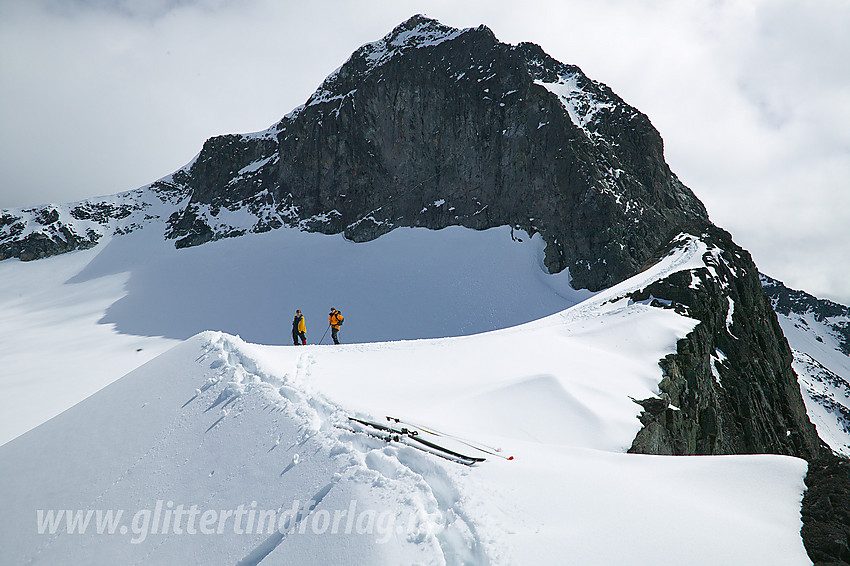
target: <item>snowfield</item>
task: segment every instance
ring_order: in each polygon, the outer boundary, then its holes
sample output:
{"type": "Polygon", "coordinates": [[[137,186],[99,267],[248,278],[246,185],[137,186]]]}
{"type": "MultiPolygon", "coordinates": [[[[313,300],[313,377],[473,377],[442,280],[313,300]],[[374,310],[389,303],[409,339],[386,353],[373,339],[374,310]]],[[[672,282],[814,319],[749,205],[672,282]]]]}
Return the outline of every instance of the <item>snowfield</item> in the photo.
{"type": "Polygon", "coordinates": [[[799,536],[805,461],[779,456],[668,457],[625,454],[640,426],[636,400],[658,395],[659,361],[696,321],[622,297],[671,272],[703,266],[704,243],[681,237],[678,249],[655,266],[620,285],[594,295],[571,291],[567,274],[549,276],[541,268],[541,241],[504,229],[475,232],[458,228],[439,231],[397,230],[369,244],[353,244],[340,238],[282,230],[177,251],[142,231],[87,251],[34,263],[0,263],[4,319],[2,356],[17,373],[3,377],[4,400],[47,418],[49,411],[34,408],[42,398],[56,406],[77,401],[60,387],[92,375],[88,388],[115,382],[19,437],[2,426],[10,441],[0,447],[0,544],[5,562],[41,564],[556,564],[810,564],[799,536]],[[288,346],[289,320],[296,307],[305,311],[311,345],[320,339],[324,314],[332,304],[346,314],[342,345],[288,346]],[[387,442],[382,431],[351,421],[350,416],[387,425],[386,415],[398,417],[422,439],[485,460],[470,467],[429,451],[408,436],[387,442]],[[77,346],[48,348],[70,335],[77,346]],[[145,362],[150,360],[116,381],[125,365],[145,362]]]}
{"type": "Polygon", "coordinates": [[[47,420],[183,340],[205,330],[223,330],[255,343],[291,344],[291,320],[297,308],[305,313],[309,343],[318,343],[328,325],[327,314],[331,305],[341,310],[347,318],[341,337],[344,342],[366,342],[472,334],[527,322],[570,307],[592,294],[570,288],[568,272],[550,276],[542,268],[542,239],[501,228],[477,232],[456,227],[443,230],[398,229],[372,242],[357,245],[343,238],[288,229],[213,242],[203,246],[177,250],[162,237],[163,226],[153,226],[107,241],[90,250],[74,252],[33,262],[0,261],[0,356],[4,368],[0,381],[7,407],[0,415],[0,444],[47,420]]]}

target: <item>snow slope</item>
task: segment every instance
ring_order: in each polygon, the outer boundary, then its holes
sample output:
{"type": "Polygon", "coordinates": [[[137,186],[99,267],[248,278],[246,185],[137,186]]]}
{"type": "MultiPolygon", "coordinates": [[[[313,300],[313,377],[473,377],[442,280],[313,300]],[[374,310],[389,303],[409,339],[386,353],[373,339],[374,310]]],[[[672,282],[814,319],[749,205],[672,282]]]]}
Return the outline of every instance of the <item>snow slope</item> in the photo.
{"type": "Polygon", "coordinates": [[[186,340],[52,420],[0,447],[0,493],[7,512],[0,515],[0,547],[10,563],[98,563],[375,564],[809,564],[799,536],[805,461],[781,456],[663,457],[624,454],[640,426],[636,400],[658,394],[659,361],[696,322],[668,311],[621,297],[670,272],[703,266],[704,243],[683,237],[677,250],[650,270],[561,312],[510,328],[461,337],[303,347],[256,345],[222,332],[204,332],[186,340]],[[389,442],[367,435],[348,415],[381,421],[388,413],[444,433],[430,439],[487,459],[469,468],[401,442],[389,442]],[[489,451],[480,451],[446,433],[489,451]]]}
{"type": "Polygon", "coordinates": [[[329,236],[284,228],[179,250],[162,238],[161,227],[149,226],[86,250],[32,262],[0,261],[0,359],[4,368],[0,385],[8,409],[0,414],[0,443],[5,442],[55,415],[182,340],[205,330],[220,330],[264,344],[290,344],[291,319],[296,308],[305,312],[309,341],[318,343],[327,327],[328,307],[335,306],[347,316],[341,340],[355,342],[464,335],[515,325],[557,312],[591,295],[570,288],[568,272],[549,276],[542,267],[542,240],[503,227],[479,232],[457,227],[442,230],[398,229],[370,243],[355,244],[339,236],[329,236]]]}
{"type": "Polygon", "coordinates": [[[801,315],[793,313],[787,316],[779,314],[779,322],[794,354],[793,368],[797,374],[806,408],[810,418],[817,428],[818,434],[834,451],[845,456],[850,456],[850,358],[842,353],[836,340],[825,325],[810,314],[801,315]]]}
{"type": "Polygon", "coordinates": [[[67,282],[98,254],[96,249],[82,252],[73,252],[45,260],[25,263],[14,260],[0,262],[0,386],[5,407],[0,414],[0,443],[6,442],[66,409],[176,344],[175,340],[116,333],[114,325],[99,324],[106,310],[125,295],[126,273],[116,273],[73,286],[67,282]]]}
{"type": "Polygon", "coordinates": [[[819,437],[836,453],[850,457],[850,386],[847,379],[829,370],[824,364],[810,355],[793,349],[793,367],[798,376],[802,394],[810,420],[815,424],[819,437]]]}

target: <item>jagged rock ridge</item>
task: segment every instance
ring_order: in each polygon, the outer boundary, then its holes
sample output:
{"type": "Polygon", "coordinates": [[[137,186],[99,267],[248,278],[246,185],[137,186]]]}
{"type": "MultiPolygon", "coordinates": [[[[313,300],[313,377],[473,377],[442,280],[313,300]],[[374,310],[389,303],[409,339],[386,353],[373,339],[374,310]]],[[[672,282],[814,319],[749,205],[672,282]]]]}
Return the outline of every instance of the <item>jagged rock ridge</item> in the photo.
{"type": "Polygon", "coordinates": [[[665,375],[660,384],[663,403],[644,403],[644,429],[635,441],[631,451],[674,454],[717,454],[762,453],[786,454],[811,459],[818,457],[822,449],[820,440],[807,415],[792,366],[792,356],[775,314],[762,291],[757,270],[749,254],[733,242],[728,234],[712,225],[690,230],[710,247],[704,260],[707,267],[678,273],[655,283],[633,296],[633,300],[645,300],[651,297],[665,301],[659,304],[701,321],[694,331],[678,343],[676,352],[660,362],[665,375]]]}
{"type": "MultiPolygon", "coordinates": [[[[791,351],[770,298],[762,290],[763,280],[749,254],[733,242],[729,234],[712,225],[690,226],[686,231],[706,243],[705,268],[678,272],[631,295],[633,301],[648,301],[660,308],[671,308],[700,321],[694,330],[677,344],[677,351],[659,362],[665,375],[660,383],[661,397],[636,401],[644,408],[640,418],[644,426],[636,437],[630,452],[657,454],[721,454],[768,453],[793,455],[810,461],[802,509],[804,545],[816,565],[850,564],[850,469],[847,458],[838,455],[818,436],[801,393],[801,384],[808,389],[809,398],[820,399],[820,405],[833,414],[840,428],[847,406],[821,393],[828,385],[830,391],[849,391],[844,380],[807,355],[791,351]],[[812,366],[799,381],[795,369],[806,363],[812,366]]],[[[661,256],[677,245],[676,239],[658,252],[661,256]]]]}

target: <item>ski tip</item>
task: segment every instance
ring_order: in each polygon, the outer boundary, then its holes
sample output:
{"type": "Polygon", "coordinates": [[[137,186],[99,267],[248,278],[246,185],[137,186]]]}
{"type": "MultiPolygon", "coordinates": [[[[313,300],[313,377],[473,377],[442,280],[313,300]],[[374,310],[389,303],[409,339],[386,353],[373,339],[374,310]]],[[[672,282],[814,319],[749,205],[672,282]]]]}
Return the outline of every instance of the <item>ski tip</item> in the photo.
{"type": "Polygon", "coordinates": [[[514,457],[513,456],[509,456],[507,459],[507,460],[511,461],[509,460],[514,460],[514,457]]]}

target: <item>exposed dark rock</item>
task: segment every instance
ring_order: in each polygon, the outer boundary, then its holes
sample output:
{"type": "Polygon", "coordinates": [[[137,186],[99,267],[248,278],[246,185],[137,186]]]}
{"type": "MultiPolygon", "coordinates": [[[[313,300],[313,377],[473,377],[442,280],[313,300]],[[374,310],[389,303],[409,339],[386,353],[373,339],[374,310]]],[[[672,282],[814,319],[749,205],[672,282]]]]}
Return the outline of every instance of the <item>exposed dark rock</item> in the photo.
{"type": "Polygon", "coordinates": [[[677,351],[660,361],[664,374],[660,386],[662,398],[637,401],[645,408],[640,417],[644,427],[637,435],[630,452],[660,454],[734,454],[767,453],[797,456],[810,461],[802,510],[803,524],[802,534],[809,557],[817,564],[848,564],[850,543],[850,462],[833,454],[818,436],[807,415],[797,379],[791,367],[792,354],[767,296],[762,291],[758,273],[748,253],[733,243],[728,233],[709,225],[687,230],[710,246],[703,260],[710,267],[678,272],[630,296],[634,301],[645,301],[653,297],[665,300],[655,304],[676,310],[700,321],[693,331],[677,343],[677,351]]]}
{"type": "Polygon", "coordinates": [[[667,413],[675,409],[670,408],[668,395],[664,394],[662,398],[652,398],[634,401],[645,408],[639,418],[644,427],[638,433],[632,445],[631,452],[661,455],[676,455],[674,441],[667,427],[668,417],[667,413]]]}
{"type": "Polygon", "coordinates": [[[175,247],[180,248],[189,247],[199,245],[213,240],[213,233],[211,228],[202,220],[198,216],[198,212],[197,207],[189,205],[181,212],[176,212],[172,214],[168,221],[168,228],[166,232],[166,237],[176,239],[175,247]]]}
{"type": "Polygon", "coordinates": [[[806,480],[807,490],[804,495],[802,510],[802,534],[806,550],[816,566],[850,566],[850,460],[828,454],[809,463],[809,470],[806,480]]]}
{"type": "Polygon", "coordinates": [[[303,217],[328,216],[320,231],[341,232],[354,241],[370,240],[398,226],[423,226],[436,229],[455,224],[480,229],[506,224],[541,233],[547,244],[545,263],[552,273],[569,267],[575,286],[598,289],[629,277],[666,239],[671,228],[690,220],[707,218],[702,204],[675,178],[664,161],[662,140],[645,116],[619,99],[610,89],[585,77],[578,68],[558,63],[533,44],[511,46],[500,43],[485,26],[460,32],[418,16],[398,27],[381,42],[362,47],[299,110],[279,123],[280,181],[275,202],[293,201],[303,217]],[[438,44],[399,49],[377,66],[372,62],[392,50],[396,35],[413,30],[453,38],[438,44]],[[539,82],[575,82],[575,112],[588,123],[582,127],[575,124],[562,100],[539,82]]]}
{"type": "Polygon", "coordinates": [[[246,199],[273,185],[272,170],[258,166],[254,168],[249,167],[266,159],[276,158],[277,143],[274,139],[235,135],[225,135],[207,139],[199,156],[189,168],[182,182],[193,190],[192,202],[211,204],[221,207],[240,205],[246,199]]]}
{"type": "Polygon", "coordinates": [[[32,232],[21,238],[0,242],[0,260],[16,257],[24,261],[30,261],[44,258],[76,250],[91,248],[96,245],[101,235],[91,230],[83,234],[78,234],[65,225],[57,225],[56,219],[48,223],[54,225],[49,232],[32,232]]]}
{"type": "MultiPolygon", "coordinates": [[[[118,205],[102,202],[85,202],[73,207],[70,211],[71,216],[77,220],[89,220],[104,223],[111,219],[120,219],[125,218],[131,215],[133,211],[132,207],[128,205],[118,205]]],[[[55,218],[58,220],[58,213],[55,218]]]]}
{"type": "MultiPolygon", "coordinates": [[[[632,295],[633,300],[647,300],[650,296],[669,301],[672,307],[699,321],[695,329],[677,344],[677,351],[660,361],[664,376],[659,386],[675,410],[668,408],[650,420],[663,426],[669,434],[675,454],[722,454],[767,453],[793,455],[810,460],[818,457],[824,448],[806,412],[796,377],[791,366],[792,354],[769,302],[762,291],[757,270],[749,254],[733,242],[728,234],[714,226],[707,225],[689,231],[710,246],[703,259],[708,267],[678,272],[632,295]]],[[[631,450],[645,452],[648,448],[638,443],[631,450]]]]}

